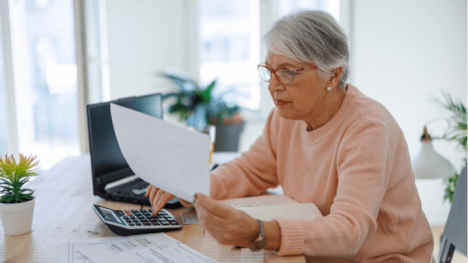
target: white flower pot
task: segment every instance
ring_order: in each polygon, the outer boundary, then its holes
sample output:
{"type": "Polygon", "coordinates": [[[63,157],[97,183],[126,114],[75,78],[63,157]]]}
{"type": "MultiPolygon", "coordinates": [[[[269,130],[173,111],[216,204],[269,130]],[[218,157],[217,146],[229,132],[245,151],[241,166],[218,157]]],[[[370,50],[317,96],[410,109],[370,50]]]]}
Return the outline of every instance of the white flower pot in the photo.
{"type": "Polygon", "coordinates": [[[31,232],[32,225],[33,213],[35,203],[35,199],[29,201],[21,203],[16,203],[10,204],[0,203],[0,216],[3,227],[5,234],[10,235],[20,235],[25,234],[31,232]]]}

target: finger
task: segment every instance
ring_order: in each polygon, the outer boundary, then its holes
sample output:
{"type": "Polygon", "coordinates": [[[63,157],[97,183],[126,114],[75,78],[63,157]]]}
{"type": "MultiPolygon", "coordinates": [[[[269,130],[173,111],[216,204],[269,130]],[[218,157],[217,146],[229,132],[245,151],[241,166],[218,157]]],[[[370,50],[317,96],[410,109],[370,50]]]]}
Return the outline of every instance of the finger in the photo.
{"type": "Polygon", "coordinates": [[[148,185],[147,189],[146,190],[145,197],[148,197],[149,196],[152,189],[152,185],[148,185]]]}
{"type": "MultiPolygon", "coordinates": [[[[155,207],[159,201],[160,197],[166,192],[160,189],[157,190],[159,191],[157,191],[152,199],[153,201],[152,205],[153,211],[155,207]]],[[[154,210],[153,213],[154,214],[155,214],[154,210]]]]}
{"type": "Polygon", "coordinates": [[[155,201],[155,199],[157,192],[159,192],[160,189],[156,187],[152,186],[152,188],[149,199],[150,201],[151,206],[153,206],[155,201]]]}
{"type": "Polygon", "coordinates": [[[167,202],[174,198],[174,195],[173,195],[169,193],[165,192],[159,199],[157,203],[153,209],[153,211],[152,215],[155,216],[158,214],[167,202]]]}
{"type": "Polygon", "coordinates": [[[179,201],[183,206],[187,208],[191,208],[194,207],[193,203],[188,202],[179,198],[179,201]]]}
{"type": "Polygon", "coordinates": [[[202,194],[198,193],[197,194],[197,199],[196,197],[195,207],[198,208],[202,207],[204,209],[223,218],[229,218],[235,210],[231,207],[221,203],[221,202],[212,199],[202,194]]]}

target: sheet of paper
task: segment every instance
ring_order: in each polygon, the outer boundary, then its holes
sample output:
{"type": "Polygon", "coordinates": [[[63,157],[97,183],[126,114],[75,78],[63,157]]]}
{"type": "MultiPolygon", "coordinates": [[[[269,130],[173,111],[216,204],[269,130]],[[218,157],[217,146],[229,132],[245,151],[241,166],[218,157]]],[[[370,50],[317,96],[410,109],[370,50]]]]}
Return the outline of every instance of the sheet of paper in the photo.
{"type": "Polygon", "coordinates": [[[214,263],[215,261],[207,257],[195,250],[185,245],[163,233],[140,236],[134,236],[97,246],[92,246],[79,248],[78,251],[91,260],[96,263],[105,262],[111,262],[116,263],[121,262],[126,263],[130,262],[153,263],[159,262],[164,263],[177,263],[181,262],[192,263],[214,263]]]}
{"type": "Polygon", "coordinates": [[[275,218],[298,219],[309,219],[315,216],[322,216],[321,212],[318,209],[314,204],[310,203],[305,203],[301,204],[276,205],[257,207],[248,207],[236,208],[243,211],[254,218],[266,221],[269,221],[275,218]]]}
{"type": "Polygon", "coordinates": [[[209,135],[189,130],[142,113],[111,103],[111,115],[116,136],[122,153],[133,172],[145,181],[187,201],[193,202],[194,194],[199,192],[209,196],[209,151],[210,139],[209,135]]]}
{"type": "Polygon", "coordinates": [[[80,248],[99,245],[115,241],[124,238],[122,237],[113,237],[109,238],[100,238],[81,240],[72,242],[64,243],[59,244],[59,258],[58,262],[69,263],[92,263],[94,262],[87,258],[76,249],[80,248]]]}
{"type": "Polygon", "coordinates": [[[263,195],[261,196],[252,197],[238,198],[224,200],[223,203],[231,206],[235,208],[246,207],[254,207],[274,205],[291,204],[298,204],[298,202],[286,196],[282,195],[263,195]]]}

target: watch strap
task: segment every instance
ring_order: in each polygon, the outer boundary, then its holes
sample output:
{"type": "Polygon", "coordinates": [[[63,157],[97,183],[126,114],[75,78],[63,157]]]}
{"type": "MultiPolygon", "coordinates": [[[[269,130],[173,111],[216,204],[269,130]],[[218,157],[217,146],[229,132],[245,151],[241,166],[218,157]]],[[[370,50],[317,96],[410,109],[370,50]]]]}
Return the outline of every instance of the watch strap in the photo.
{"type": "Polygon", "coordinates": [[[262,221],[258,219],[255,219],[258,221],[260,230],[260,235],[262,239],[265,239],[265,235],[262,221]]]}
{"type": "Polygon", "coordinates": [[[265,234],[262,221],[257,219],[256,219],[259,225],[260,233],[260,237],[255,241],[254,241],[250,247],[250,249],[252,252],[256,252],[260,251],[266,247],[267,243],[266,241],[265,234]]]}

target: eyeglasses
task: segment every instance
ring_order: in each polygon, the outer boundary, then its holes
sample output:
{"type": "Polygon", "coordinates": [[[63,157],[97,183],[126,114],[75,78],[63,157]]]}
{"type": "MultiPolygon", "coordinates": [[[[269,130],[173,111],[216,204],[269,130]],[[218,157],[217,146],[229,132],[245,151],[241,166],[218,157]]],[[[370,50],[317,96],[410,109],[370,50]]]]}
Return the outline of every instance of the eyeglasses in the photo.
{"type": "Polygon", "coordinates": [[[270,82],[273,74],[274,74],[276,78],[281,84],[286,85],[291,84],[297,72],[304,70],[303,68],[299,69],[291,70],[284,68],[280,68],[275,70],[271,69],[267,66],[264,64],[259,64],[258,67],[259,73],[262,80],[266,82],[270,82]]]}

